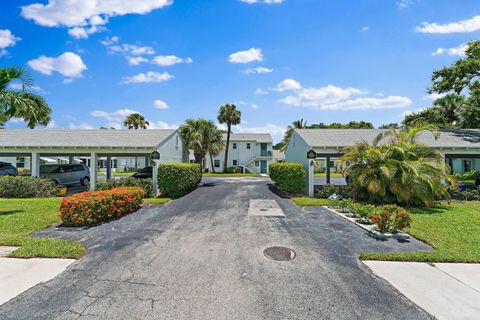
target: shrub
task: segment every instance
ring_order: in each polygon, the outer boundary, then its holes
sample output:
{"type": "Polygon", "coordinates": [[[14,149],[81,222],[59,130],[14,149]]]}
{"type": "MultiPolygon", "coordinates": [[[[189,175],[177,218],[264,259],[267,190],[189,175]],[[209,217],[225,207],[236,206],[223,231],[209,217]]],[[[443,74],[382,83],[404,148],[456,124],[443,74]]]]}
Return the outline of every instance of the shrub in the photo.
{"type": "Polygon", "coordinates": [[[97,183],[97,190],[110,190],[114,188],[123,187],[138,187],[144,190],[145,194],[145,197],[150,198],[155,197],[153,190],[153,184],[152,179],[137,179],[130,177],[122,179],[113,179],[103,182],[97,183]]]}
{"type": "Polygon", "coordinates": [[[377,213],[378,209],[378,207],[374,205],[369,204],[365,204],[353,202],[352,201],[348,208],[349,208],[350,211],[354,212],[357,216],[365,220],[370,220],[372,216],[373,216],[377,213]]]}
{"type": "Polygon", "coordinates": [[[306,183],[306,172],[301,163],[286,163],[271,163],[269,166],[270,178],[279,186],[283,189],[288,192],[295,193],[303,193],[306,183]]]}
{"type": "Polygon", "coordinates": [[[452,199],[456,200],[465,201],[480,201],[480,191],[479,189],[465,190],[459,190],[458,188],[452,187],[453,188],[449,188],[449,192],[452,199]]]}
{"type": "Polygon", "coordinates": [[[480,179],[480,172],[475,170],[472,170],[472,171],[464,173],[465,174],[454,174],[454,176],[457,180],[461,181],[465,181],[465,180],[469,181],[478,179],[479,177],[480,179]]]}
{"type": "Polygon", "coordinates": [[[411,217],[409,213],[404,209],[395,205],[385,205],[378,208],[376,215],[372,216],[372,220],[377,226],[380,232],[385,233],[396,233],[397,231],[410,226],[411,221],[411,217]]]}
{"type": "Polygon", "coordinates": [[[173,163],[162,163],[158,169],[158,184],[160,191],[163,196],[175,198],[180,197],[190,192],[196,188],[200,182],[202,177],[202,171],[199,164],[173,163]]]}
{"type": "Polygon", "coordinates": [[[343,198],[350,198],[350,192],[348,187],[346,186],[337,186],[329,184],[322,186],[316,190],[316,196],[319,198],[323,198],[328,199],[331,195],[335,194],[339,195],[343,198]]]}
{"type": "Polygon", "coordinates": [[[56,184],[53,180],[49,179],[39,178],[24,176],[0,176],[0,198],[43,198],[56,196],[57,190],[56,184]]]}
{"type": "Polygon", "coordinates": [[[229,174],[236,173],[237,173],[237,168],[235,167],[229,167],[226,169],[226,173],[231,173],[229,174]]]}
{"type": "Polygon", "coordinates": [[[137,210],[140,206],[145,193],[141,188],[135,187],[121,187],[108,190],[79,193],[63,199],[60,208],[60,217],[64,225],[69,226],[87,226],[112,220],[131,213],[137,210]]]}

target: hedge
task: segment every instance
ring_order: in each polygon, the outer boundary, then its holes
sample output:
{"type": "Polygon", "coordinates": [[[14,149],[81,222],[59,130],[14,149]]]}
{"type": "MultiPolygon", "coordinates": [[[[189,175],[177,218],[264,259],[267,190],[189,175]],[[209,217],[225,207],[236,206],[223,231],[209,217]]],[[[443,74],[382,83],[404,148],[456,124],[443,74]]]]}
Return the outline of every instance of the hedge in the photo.
{"type": "Polygon", "coordinates": [[[61,201],[60,212],[60,218],[65,226],[87,226],[113,220],[136,211],[140,206],[145,193],[142,188],[134,187],[122,187],[109,190],[79,193],[65,198],[61,201]]]}
{"type": "Polygon", "coordinates": [[[174,163],[161,163],[158,168],[158,186],[162,196],[174,198],[180,197],[196,189],[202,178],[202,170],[200,164],[174,163]]]}
{"type": "Polygon", "coordinates": [[[283,189],[288,192],[295,193],[303,193],[306,183],[306,171],[301,163],[290,163],[271,163],[269,166],[270,178],[279,186],[283,189]]]}
{"type": "Polygon", "coordinates": [[[39,178],[24,176],[0,176],[0,198],[43,198],[52,197],[56,196],[57,191],[57,187],[55,182],[51,179],[39,178]]]}
{"type": "Polygon", "coordinates": [[[108,180],[105,182],[101,182],[97,183],[97,190],[110,190],[114,188],[123,187],[138,187],[143,189],[145,193],[145,197],[150,198],[157,196],[153,194],[153,188],[152,179],[138,179],[131,177],[127,177],[129,178],[115,179],[108,180]]]}

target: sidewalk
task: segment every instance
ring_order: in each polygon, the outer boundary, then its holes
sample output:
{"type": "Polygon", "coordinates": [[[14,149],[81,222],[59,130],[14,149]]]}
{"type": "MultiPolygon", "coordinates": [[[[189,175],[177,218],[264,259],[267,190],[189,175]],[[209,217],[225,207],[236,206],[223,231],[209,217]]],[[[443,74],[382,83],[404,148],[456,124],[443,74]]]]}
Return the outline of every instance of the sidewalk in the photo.
{"type": "Polygon", "coordinates": [[[376,274],[387,281],[412,301],[438,319],[480,319],[480,264],[463,264],[441,263],[432,264],[413,262],[362,261],[376,274]]]}

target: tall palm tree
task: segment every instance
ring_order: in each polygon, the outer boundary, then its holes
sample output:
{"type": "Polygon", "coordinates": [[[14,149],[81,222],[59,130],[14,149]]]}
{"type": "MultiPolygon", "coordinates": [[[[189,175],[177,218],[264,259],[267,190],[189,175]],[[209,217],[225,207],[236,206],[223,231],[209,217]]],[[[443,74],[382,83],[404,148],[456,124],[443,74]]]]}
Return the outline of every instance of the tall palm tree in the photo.
{"type": "Polygon", "coordinates": [[[241,113],[234,104],[227,104],[220,107],[218,115],[218,121],[222,124],[227,124],[227,137],[223,169],[225,173],[228,166],[228,155],[230,140],[231,130],[233,125],[239,125],[241,122],[241,113]]]}
{"type": "Polygon", "coordinates": [[[306,121],[302,118],[291,123],[293,124],[289,125],[284,135],[284,137],[281,143],[282,146],[280,150],[285,151],[292,136],[295,129],[303,129],[308,127],[307,125],[307,121],[306,121]]]}
{"type": "Polygon", "coordinates": [[[363,142],[349,148],[347,152],[340,160],[344,176],[350,177],[354,187],[359,187],[367,191],[371,198],[387,202],[394,201],[399,203],[411,205],[423,204],[430,207],[437,197],[448,198],[449,194],[444,181],[449,180],[447,167],[440,153],[426,145],[416,143],[415,138],[421,132],[426,130],[432,132],[432,128],[425,127],[399,131],[392,130],[379,135],[373,145],[363,142]],[[384,141],[386,137],[391,137],[384,143],[379,145],[379,141],[384,141]]]}
{"type": "Polygon", "coordinates": [[[188,148],[194,152],[195,162],[201,165],[207,154],[218,155],[223,147],[223,133],[216,125],[213,121],[202,119],[187,119],[183,125],[178,129],[181,136],[188,148]]]}
{"type": "Polygon", "coordinates": [[[125,127],[127,127],[129,130],[134,129],[136,130],[141,129],[147,129],[150,124],[141,114],[137,113],[132,113],[126,117],[123,123],[125,127]]]}
{"type": "Polygon", "coordinates": [[[31,92],[33,85],[33,80],[27,71],[20,67],[14,66],[10,67],[0,68],[0,128],[11,118],[20,118],[26,121],[28,128],[34,129],[36,125],[47,126],[51,121],[51,110],[44,98],[31,92]],[[12,90],[11,85],[13,81],[19,81],[21,84],[21,90],[12,90]]]}

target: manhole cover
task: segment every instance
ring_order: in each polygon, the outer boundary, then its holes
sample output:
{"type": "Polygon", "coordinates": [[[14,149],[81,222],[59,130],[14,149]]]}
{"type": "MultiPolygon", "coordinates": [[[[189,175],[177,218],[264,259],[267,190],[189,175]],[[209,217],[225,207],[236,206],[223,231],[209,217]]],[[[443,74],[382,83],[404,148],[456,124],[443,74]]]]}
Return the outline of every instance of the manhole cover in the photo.
{"type": "Polygon", "coordinates": [[[289,261],[294,259],[296,255],[294,251],[292,249],[285,247],[277,246],[273,246],[275,247],[270,247],[264,250],[264,255],[269,258],[276,261],[289,261]]]}

